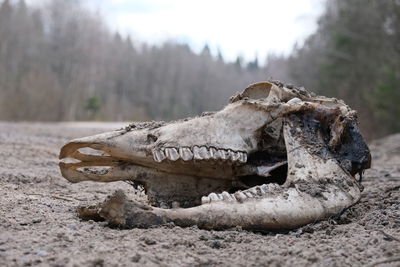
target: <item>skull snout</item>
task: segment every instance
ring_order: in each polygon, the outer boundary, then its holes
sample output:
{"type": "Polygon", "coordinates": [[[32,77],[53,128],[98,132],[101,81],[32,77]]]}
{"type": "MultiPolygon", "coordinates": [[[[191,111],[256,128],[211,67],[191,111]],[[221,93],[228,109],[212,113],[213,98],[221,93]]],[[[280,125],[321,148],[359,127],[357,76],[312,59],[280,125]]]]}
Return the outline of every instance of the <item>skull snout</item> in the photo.
{"type": "Polygon", "coordinates": [[[100,158],[91,153],[85,153],[85,151],[90,151],[86,148],[99,151],[105,154],[114,160],[121,160],[135,162],[137,161],[142,162],[148,160],[148,161],[152,160],[151,149],[157,139],[157,137],[143,130],[137,131],[130,131],[120,130],[72,140],[61,148],[59,159],[63,159],[70,158],[88,162],[100,158]]]}

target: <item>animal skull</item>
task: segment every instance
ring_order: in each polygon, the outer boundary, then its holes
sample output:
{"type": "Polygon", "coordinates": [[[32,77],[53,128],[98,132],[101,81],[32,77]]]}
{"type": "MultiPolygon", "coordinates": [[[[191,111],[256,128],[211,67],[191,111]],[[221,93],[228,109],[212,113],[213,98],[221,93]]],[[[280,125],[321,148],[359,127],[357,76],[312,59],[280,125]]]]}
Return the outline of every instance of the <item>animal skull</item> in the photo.
{"type": "Polygon", "coordinates": [[[301,88],[286,86],[278,82],[260,82],[251,85],[241,93],[232,97],[229,104],[219,112],[205,114],[201,116],[168,123],[159,122],[135,123],[121,130],[73,140],[62,148],[60,154],[60,167],[62,175],[71,182],[90,181],[108,182],[124,180],[143,185],[151,206],[128,200],[120,192],[94,210],[112,223],[125,227],[142,227],[169,222],[184,226],[197,225],[202,228],[217,229],[239,226],[248,229],[291,229],[338,214],[359,200],[361,187],[360,183],[363,170],[370,167],[370,152],[358,129],[355,111],[351,110],[343,101],[314,95],[301,88]],[[360,181],[356,180],[355,175],[360,173],[360,181]]]}

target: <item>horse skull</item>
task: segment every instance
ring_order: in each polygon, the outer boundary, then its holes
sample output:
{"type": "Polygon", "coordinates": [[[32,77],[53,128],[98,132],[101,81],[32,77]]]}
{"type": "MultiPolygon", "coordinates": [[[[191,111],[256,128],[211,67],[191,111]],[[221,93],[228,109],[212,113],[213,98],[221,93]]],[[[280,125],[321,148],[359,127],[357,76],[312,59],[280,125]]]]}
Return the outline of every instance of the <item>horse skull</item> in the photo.
{"type": "Polygon", "coordinates": [[[360,184],[355,174],[362,174],[363,170],[370,167],[370,152],[358,129],[355,111],[351,110],[343,101],[314,95],[301,88],[295,88],[276,82],[259,82],[251,85],[241,93],[232,97],[229,104],[219,112],[168,123],[159,122],[137,123],[116,131],[73,140],[62,148],[60,154],[60,168],[63,176],[71,182],[78,182],[87,180],[105,182],[124,180],[143,185],[151,206],[128,200],[120,192],[97,208],[96,212],[114,224],[125,227],[142,227],[169,222],[184,226],[193,225],[210,229],[218,229],[239,226],[248,229],[292,229],[339,213],[360,199],[360,184]]]}

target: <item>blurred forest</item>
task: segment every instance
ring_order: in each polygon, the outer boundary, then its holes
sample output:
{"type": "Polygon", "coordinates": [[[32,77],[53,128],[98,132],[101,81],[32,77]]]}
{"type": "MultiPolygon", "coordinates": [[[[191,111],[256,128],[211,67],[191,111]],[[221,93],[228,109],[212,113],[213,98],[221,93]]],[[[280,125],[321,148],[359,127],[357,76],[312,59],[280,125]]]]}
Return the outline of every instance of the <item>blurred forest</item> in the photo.
{"type": "Polygon", "coordinates": [[[252,62],[246,62],[239,56],[235,62],[226,62],[220,53],[214,57],[206,44],[200,53],[194,53],[189,46],[171,41],[158,46],[150,45],[110,31],[101,16],[85,8],[77,1],[51,0],[43,7],[29,7],[23,0],[17,1],[3,0],[0,4],[0,120],[56,121],[87,120],[127,120],[174,119],[197,114],[206,111],[221,109],[232,94],[243,89],[250,83],[272,78],[299,85],[323,95],[341,98],[359,112],[361,127],[369,138],[376,137],[400,130],[400,4],[399,0],[327,0],[325,10],[319,19],[317,31],[302,44],[295,47],[291,55],[286,57],[271,55],[261,65],[256,57],[252,62]]]}

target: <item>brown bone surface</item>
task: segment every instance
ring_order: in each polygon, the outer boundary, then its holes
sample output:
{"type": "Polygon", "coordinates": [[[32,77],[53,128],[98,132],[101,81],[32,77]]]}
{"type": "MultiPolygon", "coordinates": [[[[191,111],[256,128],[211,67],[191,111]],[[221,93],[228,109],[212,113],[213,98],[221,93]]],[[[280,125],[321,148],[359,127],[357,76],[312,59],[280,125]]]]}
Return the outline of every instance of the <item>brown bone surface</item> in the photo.
{"type": "Polygon", "coordinates": [[[313,95],[302,88],[286,86],[278,82],[260,82],[251,85],[241,93],[231,97],[229,104],[221,111],[197,117],[167,123],[161,122],[134,123],[120,130],[73,140],[65,145],[60,152],[60,168],[63,176],[71,182],[89,181],[108,182],[124,180],[134,184],[143,186],[148,197],[149,205],[129,200],[122,192],[118,192],[97,207],[82,210],[83,214],[104,218],[112,224],[122,227],[145,227],[171,222],[183,226],[195,225],[209,229],[220,229],[238,226],[247,229],[291,229],[338,214],[358,201],[360,197],[361,177],[363,170],[370,167],[370,152],[358,129],[356,113],[340,100],[313,95]]]}

